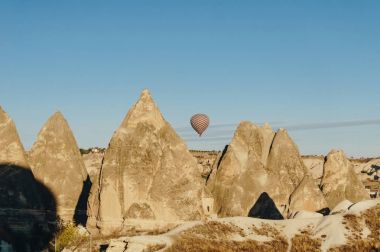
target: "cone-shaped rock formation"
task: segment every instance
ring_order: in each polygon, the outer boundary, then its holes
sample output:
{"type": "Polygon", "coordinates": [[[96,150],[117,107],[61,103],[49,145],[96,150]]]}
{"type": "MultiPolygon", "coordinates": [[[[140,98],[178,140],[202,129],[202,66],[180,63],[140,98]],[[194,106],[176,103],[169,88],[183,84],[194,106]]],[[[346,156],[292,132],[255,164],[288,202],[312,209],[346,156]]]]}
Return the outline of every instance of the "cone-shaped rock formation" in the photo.
{"type": "Polygon", "coordinates": [[[369,199],[370,197],[364,186],[356,174],[350,161],[348,160],[343,151],[332,150],[326,158],[326,161],[324,165],[323,178],[322,176],[321,186],[323,193],[328,203],[330,209],[332,209],[339,203],[344,200],[348,200],[355,203],[359,201],[369,199]]]}
{"type": "Polygon", "coordinates": [[[4,234],[16,251],[41,250],[44,243],[50,239],[49,232],[47,225],[45,210],[40,198],[40,192],[45,191],[48,196],[50,201],[54,203],[54,199],[47,189],[42,187],[40,188],[38,183],[35,179],[27,162],[24,149],[17,132],[15,124],[7,114],[0,108],[0,210],[0,240],[2,240],[4,234]]]}
{"type": "Polygon", "coordinates": [[[218,167],[214,168],[208,183],[213,184],[211,190],[214,196],[215,202],[215,210],[220,217],[231,216],[247,216],[249,211],[257,200],[261,193],[267,192],[271,195],[275,189],[272,185],[276,185],[274,177],[270,176],[266,170],[263,162],[266,158],[267,153],[263,152],[271,141],[265,141],[263,129],[247,121],[244,121],[239,124],[232,140],[221,159],[218,167]]]}
{"type": "Polygon", "coordinates": [[[89,222],[100,227],[102,234],[121,227],[124,219],[140,219],[166,221],[189,220],[199,219],[202,214],[201,197],[204,182],[201,176],[201,169],[198,165],[196,160],[190,153],[185,144],[163,117],[148,91],[144,89],[139,100],[130,110],[120,126],[113,136],[105,154],[98,183],[92,188],[89,205],[89,222]]]}
{"type": "MultiPolygon", "coordinates": [[[[71,130],[67,122],[60,112],[56,112],[53,116],[51,116],[40,131],[36,140],[29,154],[29,160],[32,166],[32,170],[35,177],[42,182],[45,186],[51,190],[55,197],[57,202],[57,213],[60,218],[65,221],[82,221],[78,219],[74,219],[74,217],[83,218],[86,216],[86,203],[87,199],[84,194],[86,189],[84,187],[86,180],[89,180],[78,146],[71,130]],[[84,206],[81,210],[80,205],[84,206]]],[[[47,206],[51,209],[53,205],[47,206]]]]}
{"type": "Polygon", "coordinates": [[[280,129],[276,134],[274,138],[268,159],[267,169],[271,172],[275,173],[281,188],[278,195],[275,196],[275,201],[280,208],[283,209],[289,207],[288,211],[293,212],[301,210],[313,211],[317,211],[327,207],[327,204],[320,189],[312,178],[310,173],[305,166],[300,155],[298,148],[289,136],[286,130],[280,129]]]}
{"type": "Polygon", "coordinates": [[[300,210],[317,211],[328,206],[322,194],[303,163],[297,147],[288,135],[286,131],[280,129],[275,135],[268,124],[260,128],[249,122],[242,122],[238,127],[231,142],[222,158],[218,167],[214,168],[207,184],[208,189],[213,193],[215,200],[215,210],[220,217],[229,216],[247,216],[249,211],[262,193],[266,192],[275,203],[277,207],[283,215],[291,212],[300,210]],[[307,199],[302,197],[307,197],[313,200],[307,199]]]}

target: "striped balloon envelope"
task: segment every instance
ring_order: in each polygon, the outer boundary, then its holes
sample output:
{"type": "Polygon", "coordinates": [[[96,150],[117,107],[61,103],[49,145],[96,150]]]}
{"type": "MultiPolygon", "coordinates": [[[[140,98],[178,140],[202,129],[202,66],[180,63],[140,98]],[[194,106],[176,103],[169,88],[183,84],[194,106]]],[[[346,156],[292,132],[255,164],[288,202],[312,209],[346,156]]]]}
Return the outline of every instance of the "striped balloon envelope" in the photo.
{"type": "Polygon", "coordinates": [[[190,120],[191,125],[196,132],[201,136],[204,131],[206,130],[209,125],[209,118],[207,115],[203,114],[196,114],[192,116],[190,120]]]}

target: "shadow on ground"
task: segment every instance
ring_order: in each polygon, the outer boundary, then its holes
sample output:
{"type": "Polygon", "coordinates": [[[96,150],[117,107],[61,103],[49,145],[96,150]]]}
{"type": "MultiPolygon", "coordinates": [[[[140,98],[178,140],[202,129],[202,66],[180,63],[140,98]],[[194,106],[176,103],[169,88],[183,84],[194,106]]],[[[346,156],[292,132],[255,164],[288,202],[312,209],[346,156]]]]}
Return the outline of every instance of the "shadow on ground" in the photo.
{"type": "Polygon", "coordinates": [[[35,179],[29,168],[5,164],[0,164],[0,242],[3,244],[7,243],[12,246],[14,251],[40,251],[48,247],[49,243],[57,229],[56,205],[56,201],[51,191],[35,179]]]}

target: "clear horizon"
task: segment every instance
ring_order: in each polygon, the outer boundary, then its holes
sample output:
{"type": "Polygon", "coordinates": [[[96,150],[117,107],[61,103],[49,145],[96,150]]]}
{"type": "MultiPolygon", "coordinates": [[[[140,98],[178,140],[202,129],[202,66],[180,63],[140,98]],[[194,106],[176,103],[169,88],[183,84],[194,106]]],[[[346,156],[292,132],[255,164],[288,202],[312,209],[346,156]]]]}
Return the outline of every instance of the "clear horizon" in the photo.
{"type": "Polygon", "coordinates": [[[286,127],[302,154],[326,155],[331,149],[343,149],[348,156],[367,157],[380,156],[380,84],[380,1],[320,1],[316,2],[294,1],[171,1],[107,2],[95,1],[33,2],[4,0],[0,4],[0,105],[14,120],[25,148],[30,148],[43,124],[57,110],[61,111],[67,120],[81,148],[106,147],[113,133],[119,126],[126,113],[137,100],[143,88],[148,88],[165,118],[185,141],[190,149],[221,150],[229,142],[238,123],[244,119],[259,124],[269,122],[274,129],[286,127]],[[192,115],[199,112],[209,114],[211,126],[200,139],[190,126],[188,121],[192,115]]]}

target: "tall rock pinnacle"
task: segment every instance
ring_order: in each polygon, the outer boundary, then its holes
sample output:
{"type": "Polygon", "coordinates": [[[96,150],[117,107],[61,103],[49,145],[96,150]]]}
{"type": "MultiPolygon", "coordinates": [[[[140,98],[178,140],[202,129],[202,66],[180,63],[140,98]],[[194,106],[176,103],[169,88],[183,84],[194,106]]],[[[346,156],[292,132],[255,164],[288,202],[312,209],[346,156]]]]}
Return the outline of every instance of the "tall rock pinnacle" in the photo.
{"type": "Polygon", "coordinates": [[[201,176],[201,169],[183,141],[175,132],[168,122],[166,122],[148,91],[144,90],[136,104],[131,108],[120,126],[114,134],[105,154],[98,183],[92,188],[89,204],[89,219],[91,225],[100,227],[103,233],[122,227],[123,220],[130,219],[137,219],[171,221],[199,219],[202,214],[201,205],[201,194],[204,183],[201,176]]]}
{"type": "Polygon", "coordinates": [[[87,174],[78,146],[71,130],[66,120],[60,112],[56,112],[53,116],[51,116],[40,131],[36,141],[32,147],[29,156],[29,160],[32,166],[32,170],[35,177],[41,181],[46,187],[50,189],[56,198],[57,203],[57,214],[65,221],[72,221],[76,212],[80,210],[85,211],[85,209],[77,209],[79,200],[83,189],[84,183],[87,178],[87,174]]]}

